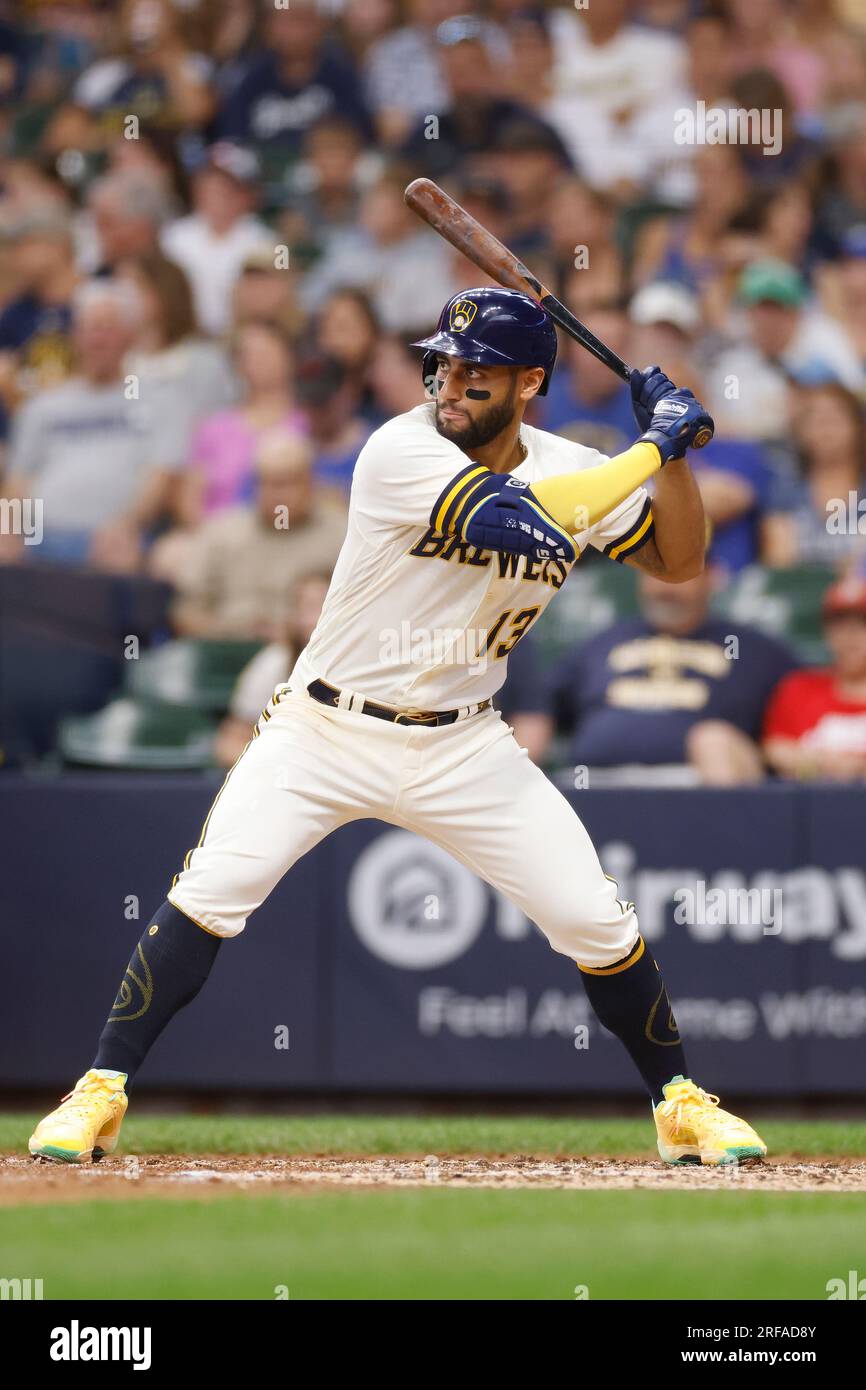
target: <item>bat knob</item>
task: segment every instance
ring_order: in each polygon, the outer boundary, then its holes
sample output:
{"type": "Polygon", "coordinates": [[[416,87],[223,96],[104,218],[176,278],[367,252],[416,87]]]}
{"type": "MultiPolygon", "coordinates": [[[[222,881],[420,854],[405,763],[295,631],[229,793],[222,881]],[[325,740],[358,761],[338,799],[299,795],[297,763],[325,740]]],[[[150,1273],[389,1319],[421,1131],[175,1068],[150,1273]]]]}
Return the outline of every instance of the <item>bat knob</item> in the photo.
{"type": "Polygon", "coordinates": [[[713,437],[714,430],[707,426],[703,426],[697,433],[691,445],[692,449],[700,449],[706,446],[713,437]]]}

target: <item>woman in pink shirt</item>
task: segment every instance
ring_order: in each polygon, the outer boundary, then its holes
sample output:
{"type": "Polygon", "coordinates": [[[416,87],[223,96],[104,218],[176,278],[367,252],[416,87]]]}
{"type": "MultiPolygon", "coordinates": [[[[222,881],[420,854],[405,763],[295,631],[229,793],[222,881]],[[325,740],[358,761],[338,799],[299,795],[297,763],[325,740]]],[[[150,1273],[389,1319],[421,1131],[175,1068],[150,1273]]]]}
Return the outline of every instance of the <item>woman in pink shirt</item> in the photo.
{"type": "Polygon", "coordinates": [[[294,355],[290,340],[277,324],[252,320],[238,329],[233,344],[233,362],[241,387],[241,398],[236,406],[215,413],[203,421],[193,438],[183,511],[187,524],[194,525],[199,519],[247,500],[252,486],[253,462],[261,437],[276,430],[299,434],[306,433],[304,418],[295,405],[293,393],[294,355]]]}

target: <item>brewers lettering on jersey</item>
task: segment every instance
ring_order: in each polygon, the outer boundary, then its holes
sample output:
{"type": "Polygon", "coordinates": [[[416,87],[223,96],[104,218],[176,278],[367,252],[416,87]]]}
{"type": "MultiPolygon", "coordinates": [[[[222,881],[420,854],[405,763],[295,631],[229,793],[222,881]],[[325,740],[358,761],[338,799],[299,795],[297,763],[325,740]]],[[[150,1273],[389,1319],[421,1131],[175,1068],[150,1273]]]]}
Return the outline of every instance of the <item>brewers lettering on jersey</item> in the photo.
{"type": "MultiPolygon", "coordinates": [[[[203,985],[222,941],[241,935],[256,909],[297,860],[335,828],[369,816],[428,838],[512,900],[579,971],[600,1022],[623,1041],[652,1097],[660,1154],[667,1162],[719,1163],[764,1156],[765,1147],[753,1130],[690,1079],[679,1034],[658,966],[640,934],[635,910],[606,875],[576,811],[521,748],[491,702],[505,678],[509,654],[550,603],[587,547],[677,583],[703,567],[704,513],[684,454],[699,432],[713,429],[704,407],[656,367],[633,372],[631,384],[638,439],[615,459],[525,424],[522,415],[535,394],[546,392],[556,356],[556,330],[542,307],[516,291],[482,288],[463,291],[445,306],[435,333],[422,341],[422,376],[432,398],[377,429],[357,457],[346,536],[317,627],[286,682],[278,686],[207,816],[200,837],[136,946],[91,1065],[67,1100],[38,1126],[29,1146],[36,1157],[80,1162],[114,1148],[133,1078],[158,1034],[203,985]],[[655,474],[653,500],[642,484],[655,474]]],[[[286,922],[286,952],[291,953],[291,921],[286,922]]]]}

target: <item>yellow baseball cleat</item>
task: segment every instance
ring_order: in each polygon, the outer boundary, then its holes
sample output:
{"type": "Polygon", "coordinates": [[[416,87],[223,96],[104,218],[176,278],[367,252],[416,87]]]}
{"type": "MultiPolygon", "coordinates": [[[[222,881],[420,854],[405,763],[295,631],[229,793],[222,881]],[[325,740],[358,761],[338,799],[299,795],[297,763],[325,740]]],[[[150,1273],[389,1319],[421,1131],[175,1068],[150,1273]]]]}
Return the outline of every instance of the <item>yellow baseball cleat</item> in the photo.
{"type": "Polygon", "coordinates": [[[654,1108],[660,1157],[667,1163],[700,1163],[711,1166],[763,1158],[767,1153],[766,1145],[746,1122],[719,1107],[719,1098],[705,1092],[690,1080],[678,1077],[664,1087],[665,1100],[654,1108]]]}
{"type": "Polygon", "coordinates": [[[34,1158],[70,1163],[82,1163],[91,1158],[95,1161],[115,1149],[128,1103],[124,1088],[126,1077],[124,1072],[111,1076],[90,1069],[77,1083],[72,1092],[64,1098],[60,1105],[39,1123],[29,1141],[29,1151],[34,1158]]]}

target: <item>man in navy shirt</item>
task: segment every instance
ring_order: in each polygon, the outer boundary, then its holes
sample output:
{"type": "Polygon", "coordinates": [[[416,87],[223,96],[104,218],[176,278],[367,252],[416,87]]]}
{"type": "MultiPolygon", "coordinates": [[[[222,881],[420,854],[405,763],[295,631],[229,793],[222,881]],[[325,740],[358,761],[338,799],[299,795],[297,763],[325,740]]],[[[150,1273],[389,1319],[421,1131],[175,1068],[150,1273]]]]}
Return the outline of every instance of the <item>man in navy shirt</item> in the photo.
{"type": "Polygon", "coordinates": [[[402,155],[434,180],[452,174],[461,162],[473,156],[504,154],[509,131],[527,147],[547,153],[552,165],[551,177],[571,171],[571,160],[558,133],[532,109],[511,99],[504,90],[500,73],[488,50],[485,21],[467,14],[443,22],[436,30],[435,41],[440,54],[447,93],[447,109],[422,115],[402,146],[402,155]]]}
{"type": "Polygon", "coordinates": [[[628,769],[628,780],[653,784],[662,781],[711,785],[739,785],[758,781],[765,775],[758,744],[765,706],[776,683],[797,665],[794,656],[784,645],[756,630],[710,614],[711,571],[679,585],[671,585],[643,574],[638,578],[641,616],[616,622],[568,654],[552,672],[545,692],[539,699],[523,699],[521,690],[510,689],[511,663],[503,701],[518,738],[541,761],[546,755],[555,728],[570,735],[571,765],[588,769],[589,782],[604,769],[628,769]]]}
{"type": "Polygon", "coordinates": [[[312,0],[295,0],[286,8],[265,7],[264,29],[266,48],[252,61],[246,73],[225,101],[216,123],[218,136],[257,146],[267,166],[271,152],[281,160],[298,156],[306,132],[324,117],[335,113],[358,129],[366,142],[372,139],[373,129],[357,72],[343,56],[325,47],[323,21],[312,0]]]}

